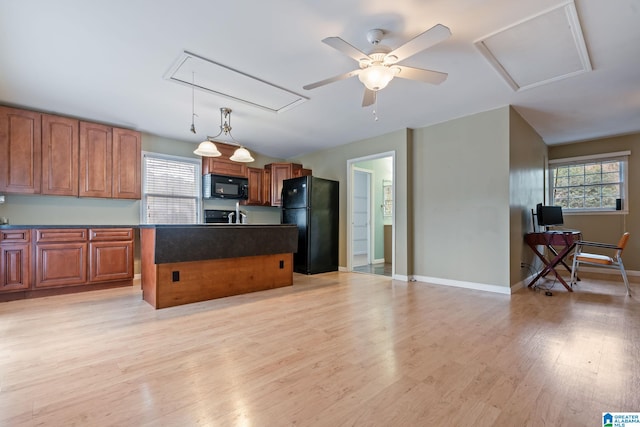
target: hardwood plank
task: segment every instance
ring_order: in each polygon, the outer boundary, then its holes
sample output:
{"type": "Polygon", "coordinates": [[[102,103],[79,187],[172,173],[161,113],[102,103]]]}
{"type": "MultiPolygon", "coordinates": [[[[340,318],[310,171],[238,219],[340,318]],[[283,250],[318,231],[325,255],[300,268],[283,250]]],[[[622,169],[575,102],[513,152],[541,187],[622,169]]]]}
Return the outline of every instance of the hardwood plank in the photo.
{"type": "Polygon", "coordinates": [[[0,425],[308,425],[312,426],[391,425],[557,425],[574,426],[599,424],[602,411],[632,411],[640,407],[640,368],[637,362],[640,338],[640,303],[636,297],[627,297],[620,283],[585,279],[574,293],[555,289],[553,298],[529,289],[507,296],[426,284],[397,282],[384,277],[335,272],[311,276],[295,275],[293,286],[156,310],[143,300],[139,281],[131,287],[0,303],[0,425]]]}

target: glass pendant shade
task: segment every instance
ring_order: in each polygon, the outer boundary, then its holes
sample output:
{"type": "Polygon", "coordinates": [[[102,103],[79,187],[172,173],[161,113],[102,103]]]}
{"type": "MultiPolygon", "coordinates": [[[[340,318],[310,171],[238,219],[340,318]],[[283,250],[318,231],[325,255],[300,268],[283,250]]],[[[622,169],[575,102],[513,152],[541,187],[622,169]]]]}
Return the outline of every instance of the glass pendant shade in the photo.
{"type": "Polygon", "coordinates": [[[222,155],[218,150],[214,143],[208,140],[207,140],[200,143],[196,150],[194,150],[194,154],[205,157],[218,157],[222,155]]]}
{"type": "Polygon", "coordinates": [[[359,80],[370,90],[377,91],[386,87],[396,74],[391,68],[383,65],[373,65],[361,71],[358,76],[359,80]]]}
{"type": "Polygon", "coordinates": [[[255,160],[247,149],[243,147],[239,147],[241,148],[236,149],[234,153],[230,158],[230,160],[238,162],[249,163],[247,162],[252,162],[255,160]]]}

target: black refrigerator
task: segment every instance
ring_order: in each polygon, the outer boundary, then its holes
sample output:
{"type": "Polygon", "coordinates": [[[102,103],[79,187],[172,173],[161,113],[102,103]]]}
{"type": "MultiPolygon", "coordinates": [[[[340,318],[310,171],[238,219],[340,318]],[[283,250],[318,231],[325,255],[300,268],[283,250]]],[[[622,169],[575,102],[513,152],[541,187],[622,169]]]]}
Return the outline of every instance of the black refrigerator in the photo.
{"type": "Polygon", "coordinates": [[[305,176],[297,178],[283,180],[282,199],[282,224],[296,224],[298,228],[298,251],[294,255],[294,272],[306,274],[313,274],[338,270],[339,182],[311,176],[305,176]]]}

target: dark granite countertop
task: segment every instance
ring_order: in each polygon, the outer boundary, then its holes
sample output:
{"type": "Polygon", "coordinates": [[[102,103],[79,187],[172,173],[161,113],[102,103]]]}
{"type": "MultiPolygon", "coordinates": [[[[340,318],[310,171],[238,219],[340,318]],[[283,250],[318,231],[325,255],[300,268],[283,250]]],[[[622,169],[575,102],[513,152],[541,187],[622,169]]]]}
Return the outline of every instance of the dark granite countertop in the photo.
{"type": "Polygon", "coordinates": [[[155,239],[153,251],[156,264],[205,260],[297,252],[298,229],[296,225],[290,224],[208,224],[204,225],[141,225],[141,229],[154,229],[155,239]]]}
{"type": "Polygon", "coordinates": [[[42,229],[65,228],[73,229],[82,228],[138,228],[138,225],[125,224],[117,225],[97,225],[93,224],[75,225],[31,225],[9,224],[0,225],[0,229],[42,229]]]}

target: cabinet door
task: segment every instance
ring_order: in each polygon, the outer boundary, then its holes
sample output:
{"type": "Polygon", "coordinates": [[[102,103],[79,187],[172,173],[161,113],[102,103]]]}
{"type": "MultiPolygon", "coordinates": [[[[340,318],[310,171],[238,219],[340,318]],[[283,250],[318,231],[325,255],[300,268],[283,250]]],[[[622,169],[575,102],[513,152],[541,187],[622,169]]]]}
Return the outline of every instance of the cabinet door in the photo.
{"type": "Polygon", "coordinates": [[[112,194],[112,131],[111,127],[87,122],[80,122],[80,149],[79,153],[80,161],[79,196],[90,197],[97,197],[110,198],[112,194]]]}
{"type": "Polygon", "coordinates": [[[74,242],[70,243],[48,244],[36,244],[36,277],[35,288],[63,286],[78,284],[82,284],[87,282],[86,260],[87,242],[74,242]]]}
{"type": "Polygon", "coordinates": [[[25,242],[20,244],[6,244],[0,245],[0,292],[24,289],[28,289],[30,285],[29,270],[29,252],[30,245],[25,242]]]}
{"type": "Polygon", "coordinates": [[[262,174],[263,172],[262,183],[262,197],[263,205],[267,206],[271,206],[271,169],[263,169],[262,174]]]}
{"type": "Polygon", "coordinates": [[[263,174],[263,170],[258,168],[247,167],[248,189],[248,198],[244,204],[251,205],[261,205],[263,202],[262,195],[263,197],[263,188],[262,184],[263,174]]]}
{"type": "Polygon", "coordinates": [[[220,158],[209,158],[209,167],[210,173],[221,175],[243,177],[247,177],[247,166],[243,163],[235,162],[227,160],[220,158]]]}
{"type": "Polygon", "coordinates": [[[230,158],[238,147],[219,142],[215,142],[216,146],[222,155],[218,157],[203,157],[202,162],[202,174],[216,174],[230,176],[247,177],[247,167],[244,163],[231,161],[230,158]]]}
{"type": "Polygon", "coordinates": [[[44,114],[42,118],[42,194],[55,195],[78,196],[78,188],[79,120],[44,114]]]}
{"type": "Polygon", "coordinates": [[[89,278],[90,282],[98,282],[133,279],[133,241],[94,241],[89,244],[90,250],[90,276],[89,278]]]}
{"type": "Polygon", "coordinates": [[[281,206],[281,194],[284,180],[292,178],[292,163],[272,163],[271,166],[271,206],[281,206]]]}
{"type": "Polygon", "coordinates": [[[125,129],[113,128],[113,190],[112,197],[122,199],[141,199],[141,175],[140,171],[141,159],[141,135],[139,132],[125,129]]]}
{"type": "Polygon", "coordinates": [[[41,189],[41,113],[5,107],[0,107],[0,192],[30,194],[39,194],[41,189]]]}

